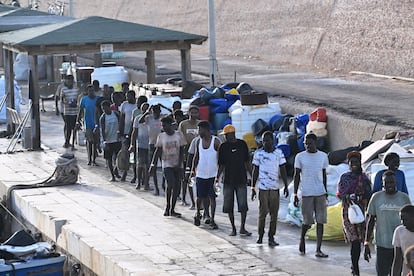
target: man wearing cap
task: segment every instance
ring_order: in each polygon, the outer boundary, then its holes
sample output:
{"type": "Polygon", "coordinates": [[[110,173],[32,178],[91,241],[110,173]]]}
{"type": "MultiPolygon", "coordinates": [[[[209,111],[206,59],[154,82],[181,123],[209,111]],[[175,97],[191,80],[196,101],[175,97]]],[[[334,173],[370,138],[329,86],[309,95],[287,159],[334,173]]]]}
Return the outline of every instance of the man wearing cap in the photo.
{"type": "Polygon", "coordinates": [[[225,135],[226,141],[220,145],[218,160],[219,168],[216,179],[219,180],[221,175],[224,170],[223,193],[223,212],[227,213],[232,226],[232,231],[229,236],[236,236],[237,233],[234,221],[234,193],[236,195],[238,206],[238,210],[241,214],[240,235],[249,236],[252,234],[245,229],[246,216],[248,211],[247,196],[247,171],[251,171],[250,161],[247,144],[242,140],[236,138],[234,126],[229,124],[225,126],[223,130],[220,134],[225,135]]]}

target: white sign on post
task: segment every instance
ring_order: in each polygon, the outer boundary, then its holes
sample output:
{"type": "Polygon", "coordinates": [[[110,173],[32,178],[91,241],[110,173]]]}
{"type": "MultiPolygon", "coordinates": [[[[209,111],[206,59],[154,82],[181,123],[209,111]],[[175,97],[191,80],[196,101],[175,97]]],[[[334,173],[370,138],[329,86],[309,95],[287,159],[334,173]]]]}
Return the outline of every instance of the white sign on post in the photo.
{"type": "Polygon", "coordinates": [[[101,44],[100,47],[100,52],[103,53],[113,53],[113,44],[101,44]]]}

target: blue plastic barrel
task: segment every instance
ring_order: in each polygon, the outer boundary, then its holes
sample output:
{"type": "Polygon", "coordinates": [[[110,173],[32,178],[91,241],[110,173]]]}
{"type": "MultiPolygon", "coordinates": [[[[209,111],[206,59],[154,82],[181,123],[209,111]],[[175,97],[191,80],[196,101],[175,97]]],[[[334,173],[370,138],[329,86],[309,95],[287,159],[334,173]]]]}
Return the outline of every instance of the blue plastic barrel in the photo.
{"type": "Polygon", "coordinates": [[[228,106],[227,105],[227,99],[223,98],[212,98],[209,103],[210,107],[210,114],[223,113],[227,113],[228,106]]]}

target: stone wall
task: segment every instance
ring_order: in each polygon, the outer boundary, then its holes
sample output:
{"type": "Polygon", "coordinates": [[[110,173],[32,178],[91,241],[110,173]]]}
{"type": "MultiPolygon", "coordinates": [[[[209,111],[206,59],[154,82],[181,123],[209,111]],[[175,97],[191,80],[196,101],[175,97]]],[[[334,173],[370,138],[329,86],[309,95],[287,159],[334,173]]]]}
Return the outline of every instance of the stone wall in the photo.
{"type": "MultiPolygon", "coordinates": [[[[412,65],[414,61],[413,49],[414,43],[412,28],[414,24],[414,6],[412,0],[377,1],[369,0],[297,0],[293,1],[277,0],[246,1],[242,0],[229,1],[215,0],[216,42],[218,56],[223,55],[236,55],[266,60],[270,62],[289,63],[329,70],[338,70],[346,72],[353,70],[409,77],[414,77],[412,65]]],[[[75,17],[97,15],[204,35],[208,35],[208,0],[177,0],[173,1],[163,0],[152,1],[148,0],[137,1],[129,0],[111,1],[107,0],[91,1],[73,0],[75,17]]],[[[204,53],[208,52],[208,42],[201,46],[195,46],[193,50],[204,53]]]]}

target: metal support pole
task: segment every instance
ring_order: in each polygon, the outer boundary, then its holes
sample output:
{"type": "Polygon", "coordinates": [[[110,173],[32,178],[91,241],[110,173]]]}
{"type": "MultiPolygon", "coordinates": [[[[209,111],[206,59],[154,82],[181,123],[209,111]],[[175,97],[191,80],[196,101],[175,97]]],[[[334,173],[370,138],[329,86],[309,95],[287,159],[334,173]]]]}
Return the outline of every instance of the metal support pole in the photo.
{"type": "Polygon", "coordinates": [[[34,56],[29,56],[29,61],[31,72],[29,79],[29,95],[32,101],[31,131],[32,145],[32,150],[41,150],[41,146],[40,121],[40,113],[39,102],[40,98],[38,76],[38,59],[37,55],[32,55],[34,56]]]}
{"type": "Polygon", "coordinates": [[[211,86],[216,86],[217,80],[217,62],[216,57],[215,32],[214,11],[214,0],[208,0],[208,10],[209,32],[209,58],[210,78],[210,82],[211,86]]]}

